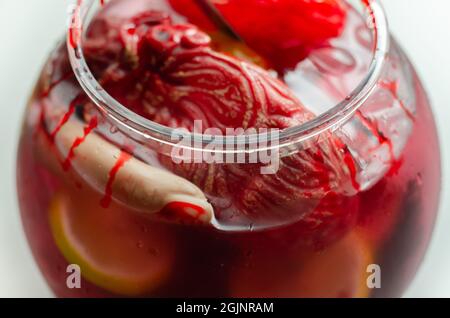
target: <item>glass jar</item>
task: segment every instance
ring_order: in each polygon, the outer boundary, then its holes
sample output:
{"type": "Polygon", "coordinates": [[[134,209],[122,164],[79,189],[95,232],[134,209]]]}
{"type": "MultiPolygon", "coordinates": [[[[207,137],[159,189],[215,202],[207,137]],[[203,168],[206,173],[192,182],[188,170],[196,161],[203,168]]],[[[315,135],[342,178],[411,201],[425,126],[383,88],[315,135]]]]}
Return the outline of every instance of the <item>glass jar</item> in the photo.
{"type": "MultiPolygon", "coordinates": [[[[279,98],[298,99],[308,106],[308,111],[289,110],[292,116],[301,116],[297,125],[281,120],[273,127],[242,127],[249,130],[222,135],[225,125],[211,132],[197,126],[214,121],[197,112],[189,118],[201,120],[182,126],[173,113],[158,113],[155,118],[166,118],[167,124],[147,118],[127,103],[130,99],[141,103],[144,97],[126,99],[121,97],[134,94],[142,81],[124,80],[114,92],[115,76],[120,78],[121,72],[108,73],[115,61],[114,53],[120,43],[114,40],[125,30],[127,39],[137,37],[133,24],[117,31],[113,26],[150,9],[163,11],[178,1],[118,0],[109,2],[81,1],[74,7],[66,43],[61,43],[49,57],[27,107],[18,153],[17,185],[24,228],[36,261],[55,295],[62,297],[140,296],[145,297],[359,297],[400,296],[413,278],[427,248],[437,211],[440,188],[440,154],[435,125],[426,94],[413,67],[388,30],[383,11],[378,1],[347,1],[341,5],[348,10],[347,19],[339,36],[310,51],[293,70],[278,74],[278,80],[262,74],[264,63],[232,40],[216,40],[218,51],[242,50],[254,65],[250,84],[236,79],[238,90],[247,85],[257,93],[266,92],[267,107],[255,94],[249,105],[257,115],[279,98]],[[67,283],[69,268],[80,268],[81,284],[74,287],[67,283]],[[255,88],[259,80],[267,86],[261,90],[255,88]]],[[[218,101],[206,100],[214,110],[234,96],[220,95],[215,76],[200,78],[207,87],[202,96],[221,96],[218,101]]],[[[180,42],[188,52],[204,45],[204,39],[187,32],[180,42]]],[[[150,94],[150,110],[165,108],[158,98],[150,94]]],[[[153,28],[154,21],[144,14],[146,27],[153,28]]],[[[169,38],[164,36],[156,40],[165,45],[169,38]]],[[[236,32],[225,25],[225,31],[236,32]]]]}

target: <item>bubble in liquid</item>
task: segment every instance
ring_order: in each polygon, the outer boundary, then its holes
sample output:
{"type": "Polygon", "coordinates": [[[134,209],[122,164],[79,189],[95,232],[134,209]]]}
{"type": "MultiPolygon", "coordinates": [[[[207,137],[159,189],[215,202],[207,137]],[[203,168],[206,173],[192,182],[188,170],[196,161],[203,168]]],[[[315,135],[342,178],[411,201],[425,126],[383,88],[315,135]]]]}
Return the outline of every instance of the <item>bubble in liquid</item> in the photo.
{"type": "Polygon", "coordinates": [[[113,134],[117,133],[119,130],[117,126],[111,126],[110,129],[110,133],[113,134]]]}

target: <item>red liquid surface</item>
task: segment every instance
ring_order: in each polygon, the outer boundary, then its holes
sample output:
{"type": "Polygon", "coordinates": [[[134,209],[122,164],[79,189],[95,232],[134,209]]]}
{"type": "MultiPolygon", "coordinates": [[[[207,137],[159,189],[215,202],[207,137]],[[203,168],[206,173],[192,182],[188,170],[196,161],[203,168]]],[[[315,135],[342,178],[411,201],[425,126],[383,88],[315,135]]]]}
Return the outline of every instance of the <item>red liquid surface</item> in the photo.
{"type": "MultiPolygon", "coordinates": [[[[247,165],[241,171],[250,181],[246,183],[242,177],[233,176],[233,169],[222,167],[218,178],[229,188],[225,194],[194,178],[185,165],[175,165],[156,153],[159,165],[197,184],[211,200],[217,214],[230,210],[253,217],[296,214],[304,216],[290,224],[260,231],[224,232],[210,227],[163,221],[150,217],[114,200],[114,185],[117,175],[135,154],[124,146],[106,177],[106,186],[101,192],[71,166],[77,160],[76,151],[91,134],[100,134],[113,143],[115,132],[99,131],[105,124],[93,105],[82,92],[71,70],[65,49],[62,45],[54,53],[46,65],[27,110],[18,156],[18,188],[23,222],[31,248],[44,276],[57,296],[70,297],[86,296],[193,297],[342,297],[400,296],[414,275],[427,247],[435,217],[440,185],[439,149],[433,120],[425,93],[411,66],[401,53],[397,54],[398,72],[406,71],[408,83],[400,82],[404,77],[382,79],[378,88],[383,91],[371,100],[382,110],[394,100],[409,124],[410,133],[399,131],[405,140],[403,145],[384,133],[382,125],[370,116],[373,105],[364,105],[355,117],[372,133],[379,147],[387,146],[386,164],[389,168],[373,185],[361,188],[355,159],[345,140],[331,134],[324,143],[299,153],[308,163],[297,164],[295,155],[286,159],[287,170],[281,170],[267,182],[298,180],[292,191],[287,193],[294,203],[284,202],[276,192],[284,183],[275,184],[273,189],[261,188],[253,178],[254,167],[247,165]],[[54,139],[69,122],[83,123],[83,133],[74,138],[67,154],[62,154],[54,139]],[[81,289],[68,289],[66,267],[72,262],[81,266],[83,278],[81,289]],[[370,264],[380,265],[383,283],[380,289],[371,289],[366,286],[367,269],[370,264]],[[406,101],[397,94],[405,84],[414,98],[406,101]],[[228,199],[232,207],[222,208],[216,198],[228,199]],[[338,154],[330,165],[325,159],[330,157],[330,148],[338,154]],[[264,199],[248,202],[251,192],[264,199]],[[297,173],[303,173],[303,178],[291,179],[297,173]],[[407,102],[414,104],[414,113],[408,107],[407,102]]],[[[329,95],[327,99],[315,95],[313,91],[305,95],[290,84],[289,76],[308,78],[308,63],[319,57],[322,68],[345,69],[345,65],[316,52],[347,40],[344,25],[354,33],[357,17],[353,14],[343,15],[334,7],[343,24],[331,25],[328,34],[306,34],[293,49],[271,51],[258,40],[252,30],[231,19],[231,24],[249,46],[224,38],[211,22],[199,26],[213,37],[212,47],[220,54],[230,54],[230,48],[243,52],[244,58],[261,67],[261,80],[277,86],[283,97],[293,101],[294,108],[278,110],[288,119],[276,122],[275,127],[281,129],[308,121],[318,112],[308,100],[318,103],[343,98],[352,87],[352,80],[358,82],[358,73],[350,73],[349,87],[334,89],[333,76],[310,81],[329,95]],[[277,69],[280,80],[278,85],[264,73],[267,69],[277,69]]],[[[116,10],[128,18],[134,15],[133,10],[119,10],[128,1],[113,1],[93,24],[90,36],[93,40],[86,49],[88,62],[105,89],[129,108],[151,119],[170,126],[192,128],[189,120],[198,117],[168,98],[161,104],[172,115],[166,116],[158,106],[158,98],[164,95],[150,84],[148,91],[154,93],[150,109],[142,106],[147,97],[135,97],[137,82],[141,84],[141,67],[152,68],[157,64],[142,65],[143,57],[156,57],[145,45],[138,50],[139,66],[131,70],[123,65],[122,46],[114,27],[110,41],[101,42],[109,28],[104,22],[118,23],[108,15],[116,10]]],[[[180,202],[167,207],[166,214],[195,208],[180,202]]],[[[216,124],[226,123],[236,127],[243,123],[217,117],[216,124]]],[[[356,64],[363,65],[371,58],[366,55],[355,56],[356,64]]],[[[188,97],[200,105],[205,95],[197,94],[188,97]]],[[[272,45],[283,45],[282,39],[274,33],[272,45]]],[[[202,165],[193,168],[196,173],[204,173],[209,167],[202,165]]],[[[253,126],[271,127],[268,122],[255,120],[253,126]]],[[[225,17],[230,16],[234,6],[221,9],[225,17]]],[[[164,80],[166,75],[162,70],[151,70],[164,80]]],[[[197,22],[194,14],[182,11],[193,21],[197,22]]],[[[167,86],[175,92],[180,90],[171,83],[167,86]]],[[[184,1],[171,1],[175,8],[184,1]]],[[[213,55],[223,62],[228,57],[213,55]]],[[[156,3],[167,9],[166,1],[156,3]]],[[[212,54],[196,50],[195,54],[212,54]]],[[[173,31],[173,20],[167,30],[173,31]]]]}

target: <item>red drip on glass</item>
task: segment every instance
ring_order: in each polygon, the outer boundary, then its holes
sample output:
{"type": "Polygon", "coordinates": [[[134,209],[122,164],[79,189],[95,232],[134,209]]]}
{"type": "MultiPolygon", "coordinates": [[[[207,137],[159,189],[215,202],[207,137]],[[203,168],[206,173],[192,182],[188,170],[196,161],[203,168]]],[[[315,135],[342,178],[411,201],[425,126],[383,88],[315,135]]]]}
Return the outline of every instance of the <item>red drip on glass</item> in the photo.
{"type": "Polygon", "coordinates": [[[112,189],[116,175],[120,170],[132,157],[128,152],[122,150],[114,166],[109,173],[109,176],[104,195],[100,203],[103,208],[108,208],[112,200],[113,189],[112,189]]]}
{"type": "Polygon", "coordinates": [[[74,141],[64,162],[63,163],[63,167],[65,171],[69,170],[71,166],[71,162],[75,155],[75,152],[76,148],[80,146],[85,140],[90,133],[98,126],[97,117],[94,116],[89,122],[88,125],[84,128],[83,132],[83,136],[79,137],[77,137],[74,141]]]}

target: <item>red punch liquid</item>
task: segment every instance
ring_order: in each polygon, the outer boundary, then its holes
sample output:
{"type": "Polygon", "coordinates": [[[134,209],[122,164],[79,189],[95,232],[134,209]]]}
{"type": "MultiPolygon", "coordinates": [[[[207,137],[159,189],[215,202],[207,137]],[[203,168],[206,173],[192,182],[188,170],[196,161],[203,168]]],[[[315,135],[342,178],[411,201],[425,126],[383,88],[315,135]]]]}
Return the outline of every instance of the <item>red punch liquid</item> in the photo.
{"type": "MultiPolygon", "coordinates": [[[[140,144],[110,125],[80,86],[71,68],[66,49],[63,43],[52,53],[43,70],[26,111],[18,154],[17,185],[24,228],[35,258],[47,282],[58,297],[384,297],[401,296],[414,276],[427,248],[437,211],[440,187],[440,154],[434,121],[425,92],[413,68],[397,44],[393,41],[379,82],[369,98],[345,125],[333,132],[326,132],[321,140],[282,158],[279,170],[273,175],[260,175],[261,164],[175,164],[170,157],[140,144]],[[161,169],[195,184],[212,205],[217,222],[226,225],[240,219],[251,220],[248,229],[237,231],[221,230],[197,221],[207,213],[191,202],[173,201],[154,215],[137,210],[131,202],[157,200],[159,191],[138,197],[146,178],[130,179],[138,161],[143,165],[161,169]],[[71,263],[81,267],[81,289],[68,289],[66,268],[71,263]],[[366,283],[374,264],[381,268],[381,288],[372,288],[366,283]],[[106,142],[115,150],[112,157],[99,146],[106,142]]],[[[284,129],[306,123],[346,98],[366,76],[372,59],[373,39],[363,17],[344,2],[335,0],[319,1],[288,0],[280,1],[212,1],[223,20],[212,18],[199,1],[167,0],[116,0],[104,3],[89,27],[83,49],[90,69],[104,90],[135,113],[166,126],[194,130],[194,120],[201,120],[204,128],[271,128],[284,129]]]]}

